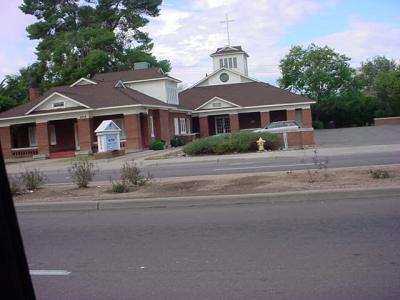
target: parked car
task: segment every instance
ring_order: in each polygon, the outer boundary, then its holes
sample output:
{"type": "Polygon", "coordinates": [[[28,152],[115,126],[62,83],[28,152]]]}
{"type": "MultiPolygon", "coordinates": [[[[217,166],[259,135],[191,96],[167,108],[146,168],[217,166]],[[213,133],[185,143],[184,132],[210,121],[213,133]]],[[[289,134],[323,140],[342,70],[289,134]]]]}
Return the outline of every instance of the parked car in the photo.
{"type": "Polygon", "coordinates": [[[288,131],[293,129],[297,129],[301,128],[300,124],[296,121],[291,120],[289,121],[282,121],[274,122],[270,123],[267,127],[259,129],[254,130],[254,132],[277,132],[288,131]]]}

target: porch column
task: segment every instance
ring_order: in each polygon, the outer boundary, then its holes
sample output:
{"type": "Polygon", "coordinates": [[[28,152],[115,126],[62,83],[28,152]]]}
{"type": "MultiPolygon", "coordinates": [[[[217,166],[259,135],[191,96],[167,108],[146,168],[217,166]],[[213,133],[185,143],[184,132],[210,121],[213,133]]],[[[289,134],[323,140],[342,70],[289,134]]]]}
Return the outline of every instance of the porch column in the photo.
{"type": "Polygon", "coordinates": [[[142,143],[141,128],[140,115],[138,114],[130,114],[128,115],[124,115],[124,126],[126,139],[125,150],[126,153],[137,151],[137,150],[142,149],[142,143]]]}
{"type": "Polygon", "coordinates": [[[312,128],[312,118],[311,109],[309,108],[302,110],[302,114],[303,120],[302,120],[304,128],[312,128]]]}
{"type": "Polygon", "coordinates": [[[92,124],[91,119],[87,118],[85,119],[78,119],[77,124],[78,122],[78,130],[79,140],[80,152],[83,154],[88,154],[92,153],[92,142],[93,144],[92,135],[92,124]]]}
{"type": "Polygon", "coordinates": [[[293,109],[289,109],[291,110],[286,110],[286,119],[289,120],[296,120],[295,110],[293,109]]]}
{"type": "Polygon", "coordinates": [[[200,136],[201,137],[205,137],[209,136],[209,131],[208,116],[200,116],[199,118],[200,136]]]}
{"type": "Polygon", "coordinates": [[[142,137],[143,148],[148,148],[151,143],[152,139],[151,135],[151,131],[149,122],[150,122],[148,114],[141,114],[140,117],[141,115],[140,121],[141,119],[142,137]]]}
{"type": "Polygon", "coordinates": [[[41,123],[36,123],[36,134],[38,150],[38,155],[43,156],[48,156],[49,152],[49,137],[48,124],[47,122],[43,122],[41,123]]]}
{"type": "Polygon", "coordinates": [[[10,126],[6,126],[8,127],[0,127],[0,138],[1,148],[3,155],[4,159],[8,159],[12,158],[11,149],[12,148],[11,141],[11,133],[10,126]]]}
{"type": "Polygon", "coordinates": [[[263,128],[267,127],[270,123],[270,116],[269,111],[265,112],[260,112],[260,127],[263,128]]]}
{"type": "Polygon", "coordinates": [[[238,113],[233,113],[235,114],[229,114],[230,124],[230,128],[231,132],[238,132],[240,130],[239,121],[238,113]]]}
{"type": "Polygon", "coordinates": [[[167,145],[170,141],[170,135],[169,116],[169,112],[165,110],[159,110],[159,133],[160,139],[166,141],[167,145]]]}

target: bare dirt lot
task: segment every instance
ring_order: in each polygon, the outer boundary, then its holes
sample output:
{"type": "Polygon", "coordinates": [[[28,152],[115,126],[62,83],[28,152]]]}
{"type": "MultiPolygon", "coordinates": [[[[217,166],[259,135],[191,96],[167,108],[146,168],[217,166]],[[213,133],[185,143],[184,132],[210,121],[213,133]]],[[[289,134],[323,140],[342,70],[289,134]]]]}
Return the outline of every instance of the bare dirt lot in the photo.
{"type": "Polygon", "coordinates": [[[72,185],[62,185],[58,186],[48,185],[38,190],[13,197],[16,203],[24,203],[58,201],[91,201],[121,199],[150,198],[185,196],[216,195],[242,194],[314,190],[333,189],[356,188],[400,187],[400,165],[393,165],[389,166],[362,167],[352,168],[328,169],[326,173],[322,170],[317,173],[312,170],[311,178],[308,171],[278,172],[226,175],[186,177],[159,179],[153,181],[135,191],[118,194],[110,192],[111,184],[107,182],[101,183],[94,183],[88,188],[79,189],[72,185]],[[372,178],[369,170],[387,170],[390,178],[378,179],[372,178]]]}

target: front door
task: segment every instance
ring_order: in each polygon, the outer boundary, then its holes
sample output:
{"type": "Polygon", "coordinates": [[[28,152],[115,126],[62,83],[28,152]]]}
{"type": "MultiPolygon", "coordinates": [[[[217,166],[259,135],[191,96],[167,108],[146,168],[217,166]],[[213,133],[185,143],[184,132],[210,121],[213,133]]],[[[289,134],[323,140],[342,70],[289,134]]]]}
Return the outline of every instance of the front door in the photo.
{"type": "Polygon", "coordinates": [[[222,116],[220,117],[215,117],[215,124],[216,134],[220,134],[229,133],[230,131],[230,121],[229,116],[222,116]]]}

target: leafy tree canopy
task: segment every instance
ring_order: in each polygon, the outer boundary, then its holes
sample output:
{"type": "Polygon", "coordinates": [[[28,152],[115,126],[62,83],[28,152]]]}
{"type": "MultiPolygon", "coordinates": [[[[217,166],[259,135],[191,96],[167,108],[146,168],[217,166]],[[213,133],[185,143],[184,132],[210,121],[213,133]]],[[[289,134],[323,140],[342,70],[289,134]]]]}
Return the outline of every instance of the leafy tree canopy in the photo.
{"type": "Polygon", "coordinates": [[[388,73],[395,70],[399,68],[394,60],[391,60],[383,56],[377,56],[373,58],[361,63],[361,67],[359,68],[359,72],[358,76],[363,84],[365,92],[370,95],[376,95],[377,82],[379,77],[382,73],[388,73]]]}
{"type": "Polygon", "coordinates": [[[378,74],[375,80],[375,84],[376,96],[379,102],[379,108],[377,112],[377,116],[381,117],[400,116],[400,69],[389,72],[382,72],[378,74]]]}
{"type": "Polygon", "coordinates": [[[38,65],[44,80],[49,85],[56,85],[70,83],[83,76],[90,76],[95,73],[132,68],[133,60],[147,61],[154,66],[162,67],[164,71],[170,71],[170,65],[168,61],[158,61],[151,53],[153,46],[149,35],[141,30],[148,22],[147,17],[155,17],[159,15],[161,0],[55,0],[51,1],[43,0],[24,0],[20,8],[24,13],[35,16],[39,20],[26,28],[30,39],[40,40],[37,49],[38,65]]]}
{"type": "Polygon", "coordinates": [[[299,46],[293,46],[285,57],[281,60],[280,65],[282,76],[278,81],[280,87],[316,100],[320,100],[329,97],[336,96],[355,88],[357,83],[354,79],[355,70],[349,66],[350,58],[335,52],[334,50],[328,47],[319,47],[314,44],[312,44],[306,48],[299,46]]]}

